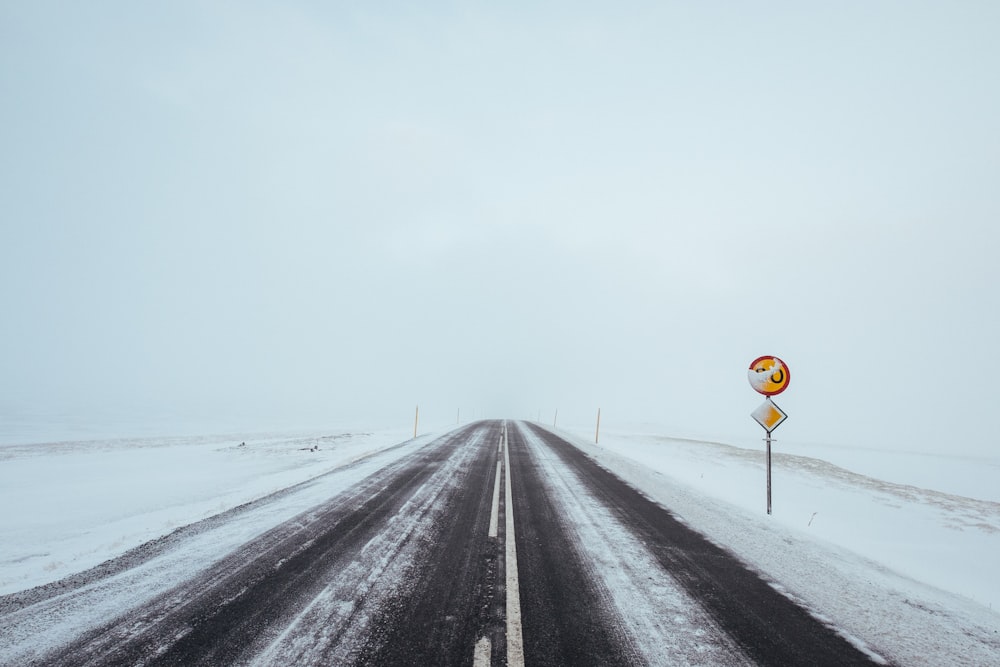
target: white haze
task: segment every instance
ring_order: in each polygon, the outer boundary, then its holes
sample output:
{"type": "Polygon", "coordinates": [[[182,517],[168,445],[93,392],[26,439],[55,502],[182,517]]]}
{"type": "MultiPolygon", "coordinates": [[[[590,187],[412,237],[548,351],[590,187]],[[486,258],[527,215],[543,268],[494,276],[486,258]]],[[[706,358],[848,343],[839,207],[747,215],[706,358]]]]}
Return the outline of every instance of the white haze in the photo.
{"type": "Polygon", "coordinates": [[[0,433],[6,441],[73,435],[408,423],[418,403],[427,427],[485,415],[590,424],[600,407],[606,424],[648,423],[671,435],[760,435],[749,414],[761,400],[747,385],[745,369],[760,354],[778,354],[791,368],[790,389],[776,400],[790,416],[777,435],[793,440],[979,455],[994,452],[1000,322],[1000,191],[999,4],[908,2],[867,3],[514,3],[501,8],[475,2],[399,4],[220,2],[2,2],[0,17],[0,433]]]}

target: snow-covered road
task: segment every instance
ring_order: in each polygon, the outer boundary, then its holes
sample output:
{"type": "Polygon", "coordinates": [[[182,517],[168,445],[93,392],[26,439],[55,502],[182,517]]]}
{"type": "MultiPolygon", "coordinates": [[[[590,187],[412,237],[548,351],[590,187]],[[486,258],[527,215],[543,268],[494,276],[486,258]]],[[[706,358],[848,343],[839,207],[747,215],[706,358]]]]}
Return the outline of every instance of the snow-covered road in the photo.
{"type": "MultiPolygon", "coordinates": [[[[0,501],[16,510],[0,518],[0,664],[424,664],[469,664],[477,647],[499,665],[506,659],[505,542],[515,524],[524,648],[529,664],[824,664],[996,664],[1000,655],[998,615],[985,605],[895,571],[858,544],[837,544],[788,525],[787,513],[765,518],[725,496],[741,486],[725,475],[758,465],[738,447],[625,435],[606,438],[599,447],[537,425],[509,422],[509,466],[503,463],[500,422],[479,422],[443,435],[404,441],[400,433],[348,433],[0,446],[0,501]],[[705,475],[728,480],[725,490],[696,488],[705,475]],[[513,487],[490,509],[501,474],[513,487]]],[[[820,460],[784,458],[783,503],[800,486],[818,497],[847,490],[876,507],[916,505],[933,509],[934,517],[990,537],[1000,522],[996,504],[865,477],[820,460]]],[[[835,526],[835,512],[822,514],[835,526]]]]}

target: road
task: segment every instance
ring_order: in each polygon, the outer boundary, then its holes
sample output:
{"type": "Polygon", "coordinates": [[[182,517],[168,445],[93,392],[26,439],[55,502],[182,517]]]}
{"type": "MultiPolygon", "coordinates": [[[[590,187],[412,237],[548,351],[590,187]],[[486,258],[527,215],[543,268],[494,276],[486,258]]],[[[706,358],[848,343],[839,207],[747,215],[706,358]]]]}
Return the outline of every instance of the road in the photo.
{"type": "MultiPolygon", "coordinates": [[[[879,664],[739,562],[551,432],[528,422],[482,421],[465,426],[380,469],[314,507],[255,536],[201,568],[193,568],[147,598],[130,598],[127,576],[189,546],[186,535],[150,547],[150,555],[47,589],[44,595],[0,598],[0,625],[65,629],[54,646],[49,638],[17,655],[17,664],[60,665],[526,665],[860,665],[879,664]],[[118,613],[75,628],[73,616],[111,597],[118,613]]],[[[241,512],[267,512],[268,499],[241,512]]]]}

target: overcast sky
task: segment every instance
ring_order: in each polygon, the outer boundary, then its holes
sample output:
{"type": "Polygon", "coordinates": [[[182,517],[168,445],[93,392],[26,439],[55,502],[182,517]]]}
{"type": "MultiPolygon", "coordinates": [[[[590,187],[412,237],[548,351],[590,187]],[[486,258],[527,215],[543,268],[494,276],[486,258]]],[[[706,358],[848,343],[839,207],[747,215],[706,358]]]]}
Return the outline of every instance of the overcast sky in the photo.
{"type": "Polygon", "coordinates": [[[789,391],[774,399],[791,415],[775,436],[808,441],[996,454],[1000,324],[1000,2],[578,2],[483,3],[197,2],[20,2],[0,1],[0,421],[72,414],[84,419],[177,419],[230,426],[406,423],[418,402],[427,425],[478,415],[552,420],[588,425],[600,406],[607,426],[653,421],[670,434],[762,435],[748,414],[762,401],[745,379],[748,364],[763,353],[781,356],[792,370],[789,391]]]}

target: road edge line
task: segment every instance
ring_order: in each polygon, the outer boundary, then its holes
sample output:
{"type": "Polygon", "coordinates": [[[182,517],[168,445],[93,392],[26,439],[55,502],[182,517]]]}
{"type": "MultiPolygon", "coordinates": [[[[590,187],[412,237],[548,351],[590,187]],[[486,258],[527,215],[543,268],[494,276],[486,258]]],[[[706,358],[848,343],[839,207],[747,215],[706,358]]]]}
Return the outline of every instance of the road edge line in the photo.
{"type": "Polygon", "coordinates": [[[507,642],[507,667],[524,667],[524,657],[517,562],[514,526],[509,445],[505,430],[504,446],[505,484],[505,531],[506,597],[507,642]]]}

